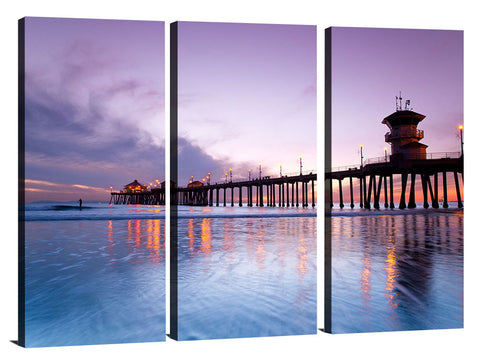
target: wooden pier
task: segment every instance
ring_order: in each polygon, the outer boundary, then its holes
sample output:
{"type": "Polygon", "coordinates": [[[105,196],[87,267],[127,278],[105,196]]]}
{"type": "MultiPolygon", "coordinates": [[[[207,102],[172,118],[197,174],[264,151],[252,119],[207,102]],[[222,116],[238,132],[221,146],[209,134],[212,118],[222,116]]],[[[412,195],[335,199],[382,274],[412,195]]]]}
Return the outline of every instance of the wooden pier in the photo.
{"type": "Polygon", "coordinates": [[[394,175],[401,175],[401,188],[399,209],[416,208],[416,197],[415,184],[418,177],[421,181],[424,208],[439,208],[441,195],[442,208],[448,208],[448,194],[447,173],[453,173],[456,193],[456,202],[458,209],[463,207],[461,196],[458,174],[461,174],[463,181],[463,157],[460,153],[456,153],[457,157],[447,154],[443,157],[427,159],[396,159],[392,157],[387,161],[367,164],[362,166],[342,170],[326,172],[325,181],[326,204],[330,203],[330,207],[333,207],[333,181],[338,181],[338,193],[340,209],[345,206],[342,184],[344,180],[348,179],[350,191],[349,197],[351,209],[358,203],[361,208],[370,209],[373,202],[373,208],[380,209],[380,198],[383,188],[384,208],[394,208],[394,175]],[[356,200],[353,193],[354,182],[358,184],[359,195],[356,200]],[[442,181],[442,194],[439,193],[439,176],[442,181]],[[410,185],[407,203],[407,184],[410,178],[410,185]]]}
{"type": "Polygon", "coordinates": [[[172,204],[177,205],[210,206],[220,206],[235,205],[235,200],[238,200],[238,206],[283,207],[302,207],[315,206],[315,181],[318,179],[316,174],[311,173],[306,175],[284,176],[276,178],[272,178],[268,176],[257,179],[242,181],[232,181],[219,184],[208,184],[199,186],[183,187],[172,189],[172,204]],[[311,184],[310,189],[311,194],[309,195],[308,184],[311,184]],[[238,189],[238,196],[235,196],[235,189],[238,189]],[[246,199],[246,203],[244,203],[244,194],[246,199]]]}
{"type": "Polygon", "coordinates": [[[127,192],[126,191],[120,192],[111,192],[110,204],[122,204],[126,205],[130,204],[153,205],[165,205],[165,188],[155,188],[147,191],[143,191],[127,192]]]}

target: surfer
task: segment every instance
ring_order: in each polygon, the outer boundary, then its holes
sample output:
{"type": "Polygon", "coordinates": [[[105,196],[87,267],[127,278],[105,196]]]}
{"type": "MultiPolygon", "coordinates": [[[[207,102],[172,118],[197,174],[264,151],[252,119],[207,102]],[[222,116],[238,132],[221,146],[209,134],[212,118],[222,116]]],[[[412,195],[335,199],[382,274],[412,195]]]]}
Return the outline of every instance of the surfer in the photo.
{"type": "Polygon", "coordinates": [[[82,200],[80,197],[79,202],[79,207],[81,211],[82,208],[82,200]]]}

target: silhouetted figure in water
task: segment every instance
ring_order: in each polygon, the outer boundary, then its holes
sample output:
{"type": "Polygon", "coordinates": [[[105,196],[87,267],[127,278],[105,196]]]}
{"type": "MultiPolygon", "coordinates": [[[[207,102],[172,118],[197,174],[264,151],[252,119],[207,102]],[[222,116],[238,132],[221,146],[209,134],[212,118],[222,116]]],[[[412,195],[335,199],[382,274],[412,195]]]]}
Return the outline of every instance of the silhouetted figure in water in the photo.
{"type": "Polygon", "coordinates": [[[79,199],[79,207],[81,211],[82,208],[82,199],[79,199]]]}

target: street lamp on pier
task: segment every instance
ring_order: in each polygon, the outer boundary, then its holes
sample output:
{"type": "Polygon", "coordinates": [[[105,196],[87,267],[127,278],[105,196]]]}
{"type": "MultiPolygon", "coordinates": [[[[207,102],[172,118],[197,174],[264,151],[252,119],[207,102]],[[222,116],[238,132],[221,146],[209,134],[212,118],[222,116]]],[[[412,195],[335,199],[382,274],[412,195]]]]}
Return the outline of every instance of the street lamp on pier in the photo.
{"type": "Polygon", "coordinates": [[[361,169],[363,166],[363,144],[360,144],[361,161],[361,169]]]}
{"type": "Polygon", "coordinates": [[[460,134],[461,146],[461,156],[463,157],[464,152],[463,147],[464,143],[463,140],[463,125],[459,125],[460,134]]]}

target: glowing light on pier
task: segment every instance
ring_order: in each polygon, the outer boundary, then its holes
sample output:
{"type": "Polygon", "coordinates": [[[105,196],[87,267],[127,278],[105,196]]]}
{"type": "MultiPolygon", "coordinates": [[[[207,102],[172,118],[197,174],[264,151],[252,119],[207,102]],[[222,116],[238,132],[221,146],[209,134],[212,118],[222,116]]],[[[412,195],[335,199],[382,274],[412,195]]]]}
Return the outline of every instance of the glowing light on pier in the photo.
{"type": "Polygon", "coordinates": [[[463,139],[463,126],[461,123],[458,127],[460,131],[460,135],[461,149],[461,156],[463,156],[463,144],[464,146],[463,139]]]}

